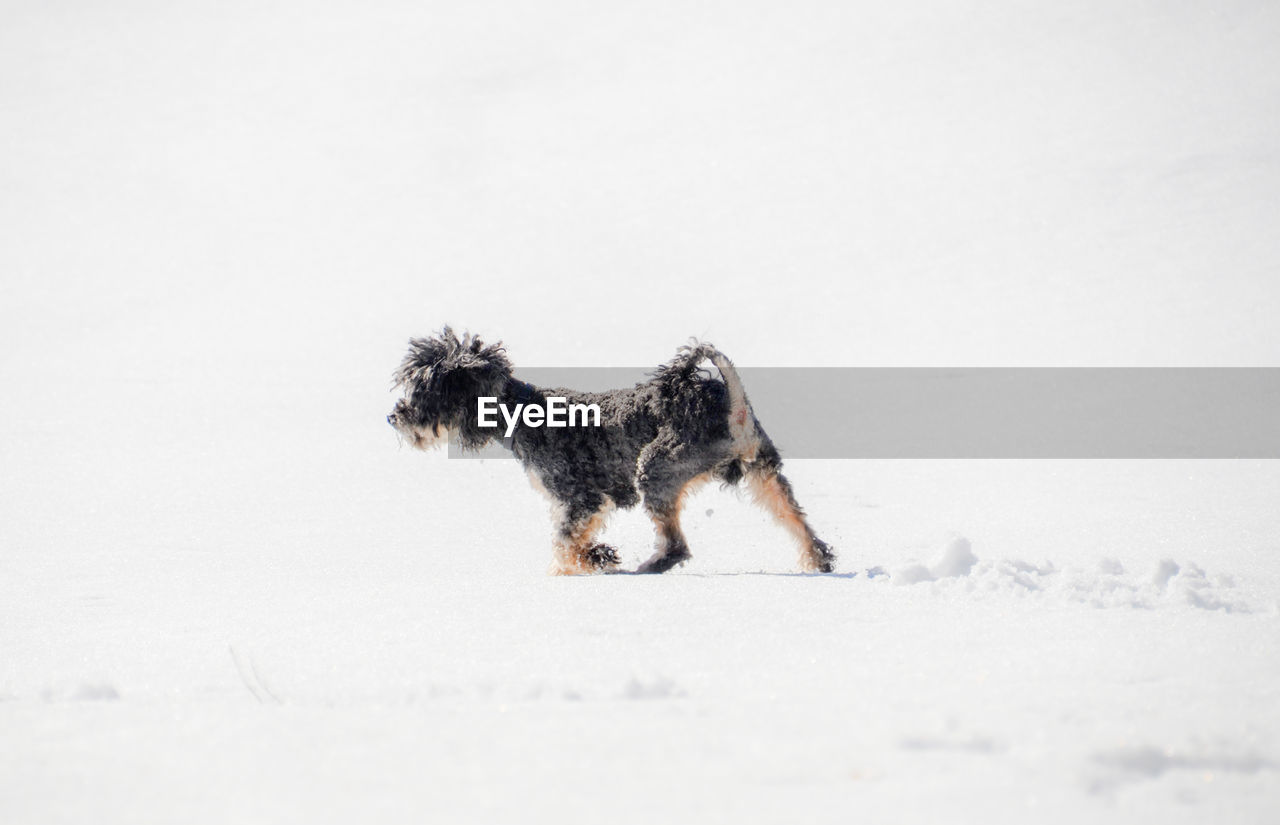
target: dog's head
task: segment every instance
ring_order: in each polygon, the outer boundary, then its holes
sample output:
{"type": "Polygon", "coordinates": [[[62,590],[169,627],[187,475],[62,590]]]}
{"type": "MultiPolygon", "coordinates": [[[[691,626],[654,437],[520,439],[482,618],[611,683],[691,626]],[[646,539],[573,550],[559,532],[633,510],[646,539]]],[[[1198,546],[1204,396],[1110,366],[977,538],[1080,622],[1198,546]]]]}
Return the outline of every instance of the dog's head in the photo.
{"type": "Polygon", "coordinates": [[[447,325],[437,337],[411,339],[408,352],[393,377],[395,386],[405,394],[388,417],[388,422],[414,447],[426,450],[452,437],[463,449],[477,449],[493,438],[497,430],[477,426],[477,398],[484,396],[503,397],[513,370],[501,343],[487,346],[477,337],[465,334],[460,340],[447,325]]]}

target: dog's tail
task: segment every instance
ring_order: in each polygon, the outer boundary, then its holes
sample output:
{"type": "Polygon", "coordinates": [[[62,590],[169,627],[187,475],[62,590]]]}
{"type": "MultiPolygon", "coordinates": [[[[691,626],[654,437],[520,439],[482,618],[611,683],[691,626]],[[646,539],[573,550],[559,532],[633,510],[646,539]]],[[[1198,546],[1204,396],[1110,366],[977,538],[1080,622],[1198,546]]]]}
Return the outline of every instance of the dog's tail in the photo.
{"type": "Polygon", "coordinates": [[[701,342],[694,342],[682,352],[682,361],[692,370],[705,360],[711,362],[719,372],[726,388],[729,402],[728,427],[735,446],[736,457],[747,463],[754,461],[761,446],[761,433],[740,377],[732,361],[714,346],[701,342]]]}
{"type": "Polygon", "coordinates": [[[728,422],[731,436],[742,452],[741,457],[748,462],[753,461],[759,446],[759,439],[755,418],[739,375],[731,360],[720,351],[712,347],[708,347],[707,358],[715,365],[725,383],[729,399],[729,407],[728,422]]]}

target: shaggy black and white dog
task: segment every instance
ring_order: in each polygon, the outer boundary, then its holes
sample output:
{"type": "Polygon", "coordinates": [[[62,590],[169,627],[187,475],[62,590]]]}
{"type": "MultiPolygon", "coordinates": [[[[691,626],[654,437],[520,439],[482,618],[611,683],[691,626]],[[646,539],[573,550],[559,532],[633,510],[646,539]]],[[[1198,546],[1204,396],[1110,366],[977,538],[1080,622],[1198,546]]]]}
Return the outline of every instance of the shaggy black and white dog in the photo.
{"type": "Polygon", "coordinates": [[[486,346],[479,338],[465,334],[460,340],[447,326],[438,337],[411,339],[408,353],[392,378],[404,394],[387,420],[411,446],[426,450],[450,438],[464,449],[477,449],[497,437],[523,464],[533,484],[550,498],[555,508],[554,573],[572,574],[615,570],[620,560],[614,548],[594,542],[612,509],[642,504],[656,526],[656,551],[636,572],[661,573],[691,557],[679,520],[684,499],[700,485],[714,479],[731,486],[744,482],[752,495],[798,542],[803,571],[832,572],[835,555],[813,532],[781,471],[780,455],[757,421],[732,362],[715,348],[702,342],[682,348],[674,359],[657,369],[650,380],[631,388],[599,393],[540,388],[515,378],[501,343],[486,346]],[[516,424],[510,438],[503,439],[505,425],[480,426],[487,421],[479,414],[482,398],[513,408],[518,404],[546,409],[550,397],[562,403],[598,406],[598,425],[557,428],[516,424]],[[719,379],[699,366],[706,360],[716,367],[719,379]]]}

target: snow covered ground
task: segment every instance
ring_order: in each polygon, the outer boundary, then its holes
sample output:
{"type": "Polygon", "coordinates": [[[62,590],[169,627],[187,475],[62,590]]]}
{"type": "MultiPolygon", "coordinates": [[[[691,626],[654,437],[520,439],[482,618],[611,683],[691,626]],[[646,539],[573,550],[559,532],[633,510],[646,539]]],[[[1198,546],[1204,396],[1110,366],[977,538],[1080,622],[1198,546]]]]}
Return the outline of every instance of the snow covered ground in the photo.
{"type": "MultiPolygon", "coordinates": [[[[0,425],[0,822],[847,821],[1274,821],[1280,782],[1280,461],[793,461],[788,471],[818,531],[841,552],[836,575],[800,576],[783,534],[729,491],[703,490],[686,510],[693,561],[665,576],[551,577],[546,507],[512,461],[457,461],[400,448],[384,419],[404,340],[449,322],[506,340],[517,366],[656,364],[698,334],[749,366],[1275,366],[1280,363],[1280,58],[1280,11],[1271,3],[898,4],[552,3],[6,3],[0,17],[0,425]]],[[[643,516],[622,513],[608,532],[633,567],[653,540],[643,516]]]]}

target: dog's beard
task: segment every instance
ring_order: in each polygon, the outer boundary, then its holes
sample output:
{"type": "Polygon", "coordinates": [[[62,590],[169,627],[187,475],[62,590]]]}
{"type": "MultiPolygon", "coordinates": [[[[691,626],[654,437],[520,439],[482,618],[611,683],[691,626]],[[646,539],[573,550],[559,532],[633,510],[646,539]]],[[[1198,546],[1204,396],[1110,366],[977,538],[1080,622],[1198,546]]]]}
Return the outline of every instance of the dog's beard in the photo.
{"type": "Polygon", "coordinates": [[[421,430],[413,430],[412,441],[413,448],[421,450],[432,450],[449,443],[449,432],[448,427],[442,427],[433,432],[430,427],[422,427],[421,430]]]}
{"type": "Polygon", "coordinates": [[[438,427],[434,430],[430,427],[411,427],[404,430],[399,430],[400,434],[409,445],[416,449],[427,451],[447,444],[449,440],[449,429],[444,427],[438,427]]]}
{"type": "Polygon", "coordinates": [[[394,414],[388,418],[403,443],[407,443],[413,448],[426,451],[447,444],[449,440],[449,428],[439,424],[433,425],[418,425],[407,422],[394,414]]]}

